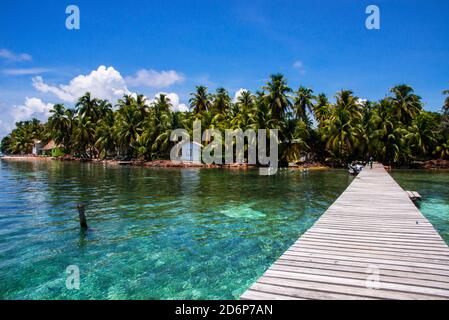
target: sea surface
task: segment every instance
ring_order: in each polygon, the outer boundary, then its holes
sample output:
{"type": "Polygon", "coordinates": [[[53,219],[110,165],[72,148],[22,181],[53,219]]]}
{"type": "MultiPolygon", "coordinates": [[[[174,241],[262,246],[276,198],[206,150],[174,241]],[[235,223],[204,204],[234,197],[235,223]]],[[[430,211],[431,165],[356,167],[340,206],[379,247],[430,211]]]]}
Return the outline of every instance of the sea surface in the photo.
{"type": "MultiPolygon", "coordinates": [[[[236,299],[304,232],[308,229],[353,180],[345,170],[297,171],[282,170],[275,176],[258,176],[258,170],[191,169],[159,169],[120,167],[111,167],[95,164],[65,163],[53,161],[43,162],[16,162],[0,160],[0,299],[236,299]],[[89,227],[87,231],[80,230],[76,206],[80,203],[85,204],[89,227]],[[72,272],[79,270],[79,289],[72,289],[74,284],[72,272]]],[[[424,198],[421,209],[447,241],[449,240],[449,174],[396,171],[392,174],[404,188],[420,192],[424,198]]]]}
{"type": "Polygon", "coordinates": [[[433,225],[445,242],[449,245],[449,170],[393,170],[391,174],[404,190],[416,191],[422,196],[422,200],[417,205],[422,213],[433,225]]]}

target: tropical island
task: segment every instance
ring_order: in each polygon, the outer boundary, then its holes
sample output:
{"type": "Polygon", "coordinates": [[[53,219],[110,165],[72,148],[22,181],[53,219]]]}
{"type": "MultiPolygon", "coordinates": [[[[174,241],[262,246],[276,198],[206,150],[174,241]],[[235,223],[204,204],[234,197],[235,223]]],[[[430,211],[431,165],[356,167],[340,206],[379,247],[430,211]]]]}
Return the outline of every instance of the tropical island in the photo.
{"type": "MultiPolygon", "coordinates": [[[[248,306],[272,306],[271,300],[359,300],[449,300],[449,42],[448,1],[380,1],[376,4],[362,1],[230,1],[132,1],[124,2],[80,1],[69,5],[59,1],[4,1],[0,15],[2,33],[0,48],[0,300],[171,300],[162,307],[169,318],[193,315],[226,319],[218,305],[236,307],[226,314],[231,318],[255,315],[248,306]]],[[[274,317],[290,310],[273,307],[274,317]]],[[[158,302],[151,302],[151,311],[157,311],[158,302]]]]}
{"type": "MultiPolygon", "coordinates": [[[[391,88],[388,96],[377,101],[360,100],[351,90],[342,90],[336,93],[334,103],[323,93],[315,94],[312,89],[301,86],[298,90],[291,89],[283,75],[274,73],[263,88],[253,93],[244,89],[234,102],[225,88],[218,88],[215,93],[209,93],[207,87],[198,85],[191,95],[189,112],[173,112],[170,99],[162,93],[150,103],[144,95],[126,95],[115,103],[94,97],[88,92],[80,98],[73,108],[58,104],[54,105],[47,123],[42,123],[36,119],[16,123],[16,128],[1,141],[1,152],[10,155],[22,155],[31,154],[35,141],[52,142],[51,156],[88,160],[93,159],[119,159],[147,161],[167,160],[174,142],[170,141],[170,135],[173,129],[182,128],[191,131],[194,120],[200,120],[203,128],[230,129],[279,129],[279,162],[284,166],[302,160],[335,166],[341,166],[355,160],[366,160],[371,157],[384,164],[396,166],[417,164],[431,160],[449,160],[449,90],[442,91],[445,96],[440,113],[423,110],[424,103],[411,86],[403,84],[391,88]]],[[[437,166],[447,166],[447,162],[442,161],[437,166]]]]}

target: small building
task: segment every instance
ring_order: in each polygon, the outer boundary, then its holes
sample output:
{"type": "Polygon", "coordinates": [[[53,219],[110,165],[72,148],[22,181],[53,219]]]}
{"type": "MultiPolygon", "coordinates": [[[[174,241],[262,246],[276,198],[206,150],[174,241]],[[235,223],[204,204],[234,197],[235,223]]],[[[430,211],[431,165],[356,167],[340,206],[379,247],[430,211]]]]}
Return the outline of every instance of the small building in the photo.
{"type": "Polygon", "coordinates": [[[33,142],[32,155],[37,156],[42,155],[43,153],[44,143],[40,140],[34,140],[33,142]]]}
{"type": "Polygon", "coordinates": [[[50,140],[42,149],[42,154],[50,156],[55,156],[54,153],[59,147],[58,147],[54,141],[55,140],[50,140]]]}
{"type": "Polygon", "coordinates": [[[201,163],[202,145],[196,142],[187,142],[182,145],[181,149],[181,153],[180,158],[181,156],[181,161],[186,162],[201,163]]]}

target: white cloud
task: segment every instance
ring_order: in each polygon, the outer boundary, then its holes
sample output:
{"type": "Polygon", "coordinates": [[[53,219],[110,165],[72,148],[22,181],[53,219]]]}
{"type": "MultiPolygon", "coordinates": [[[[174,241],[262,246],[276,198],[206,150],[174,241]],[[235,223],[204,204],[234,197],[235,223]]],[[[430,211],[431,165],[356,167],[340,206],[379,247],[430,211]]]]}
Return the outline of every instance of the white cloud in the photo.
{"type": "Polygon", "coordinates": [[[26,97],[24,105],[14,105],[10,112],[15,122],[20,121],[29,120],[34,117],[40,120],[46,120],[50,114],[50,111],[54,105],[50,103],[44,103],[41,99],[37,98],[30,98],[26,97]]]}
{"type": "Polygon", "coordinates": [[[173,111],[178,111],[185,112],[189,110],[188,106],[185,104],[180,102],[179,96],[175,93],[172,93],[160,92],[156,94],[155,93],[154,99],[149,100],[150,103],[153,103],[155,99],[156,98],[160,96],[162,94],[166,95],[170,100],[171,103],[173,107],[172,108],[173,111]]]}
{"type": "Polygon", "coordinates": [[[357,104],[361,106],[363,106],[368,100],[366,99],[360,98],[357,100],[357,104]]]}
{"type": "Polygon", "coordinates": [[[6,69],[2,71],[4,74],[9,75],[19,76],[22,75],[33,75],[45,73],[51,71],[50,69],[44,68],[25,68],[21,69],[6,69]]]}
{"type": "Polygon", "coordinates": [[[32,60],[32,56],[28,54],[25,53],[17,54],[9,50],[5,49],[0,49],[0,58],[2,58],[8,61],[15,62],[27,61],[31,61],[32,60]]]}
{"type": "Polygon", "coordinates": [[[97,70],[93,70],[89,75],[80,75],[71,80],[68,85],[63,85],[53,86],[45,83],[42,77],[38,76],[33,78],[33,86],[38,90],[45,93],[51,93],[63,101],[74,103],[76,100],[87,92],[91,93],[93,97],[110,100],[112,102],[120,98],[125,94],[131,94],[126,85],[125,81],[119,72],[112,67],[99,66],[97,70]]]}
{"type": "Polygon", "coordinates": [[[296,60],[293,64],[293,68],[297,69],[302,74],[304,74],[305,73],[304,64],[302,61],[298,60],[296,60]]]}
{"type": "Polygon", "coordinates": [[[142,87],[159,88],[163,88],[168,87],[176,83],[184,81],[184,75],[180,74],[173,70],[165,71],[161,71],[141,69],[137,72],[135,76],[126,77],[126,82],[129,86],[134,87],[142,87]]]}
{"type": "Polygon", "coordinates": [[[236,103],[238,98],[242,95],[243,92],[247,92],[249,90],[242,88],[240,88],[240,89],[236,91],[234,97],[233,102],[236,103]]]}

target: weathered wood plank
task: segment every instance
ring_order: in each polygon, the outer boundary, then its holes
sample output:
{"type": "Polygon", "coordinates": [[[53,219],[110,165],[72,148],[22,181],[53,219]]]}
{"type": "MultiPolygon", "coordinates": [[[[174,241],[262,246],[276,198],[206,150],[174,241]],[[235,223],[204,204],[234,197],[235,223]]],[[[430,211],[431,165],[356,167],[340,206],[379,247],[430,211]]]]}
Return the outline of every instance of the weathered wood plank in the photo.
{"type": "MultiPolygon", "coordinates": [[[[330,276],[345,278],[359,279],[366,280],[367,275],[364,269],[360,269],[356,273],[354,268],[351,268],[347,271],[320,268],[321,265],[311,268],[306,265],[298,266],[292,266],[280,264],[273,264],[270,269],[272,271],[285,271],[295,273],[310,274],[330,276]]],[[[382,282],[396,283],[403,284],[408,284],[426,287],[449,289],[449,283],[440,281],[418,279],[409,277],[411,273],[401,273],[396,273],[396,275],[394,276],[383,274],[381,278],[382,282]]]]}
{"type": "Polygon", "coordinates": [[[407,262],[416,262],[427,263],[427,262],[435,264],[448,265],[449,267],[449,260],[440,259],[439,257],[432,256],[425,256],[423,255],[419,256],[400,254],[388,252],[382,252],[370,250],[351,250],[346,248],[337,250],[336,249],[312,248],[305,246],[299,247],[293,247],[288,250],[295,252],[304,252],[312,254],[327,254],[331,255],[334,254],[343,256],[348,257],[355,257],[374,258],[386,260],[401,260],[407,262]]]}
{"type": "Polygon", "coordinates": [[[440,256],[449,256],[449,252],[444,248],[436,248],[419,246],[403,244],[402,245],[388,244],[382,244],[362,242],[353,243],[345,241],[333,241],[317,239],[308,239],[302,238],[293,245],[296,245],[308,244],[316,246],[339,247],[345,248],[346,247],[355,247],[367,249],[374,249],[391,251],[396,252],[419,252],[425,255],[429,254],[436,254],[440,256]]]}
{"type": "MultiPolygon", "coordinates": [[[[366,278],[368,269],[366,267],[351,265],[334,264],[332,263],[319,262],[301,261],[298,265],[298,261],[278,260],[271,266],[276,266],[278,265],[283,266],[296,267],[300,266],[306,268],[312,271],[318,270],[335,271],[342,271],[363,273],[366,278]]],[[[447,277],[438,275],[430,274],[419,272],[414,272],[399,270],[392,270],[384,268],[383,267],[381,277],[385,276],[402,277],[409,280],[418,279],[428,281],[435,281],[439,283],[449,283],[447,277]]]]}
{"type": "Polygon", "coordinates": [[[383,168],[377,164],[371,169],[363,170],[311,228],[306,232],[242,295],[241,299],[449,299],[449,248],[427,219],[421,214],[411,200],[421,196],[416,192],[405,192],[383,168]]]}

